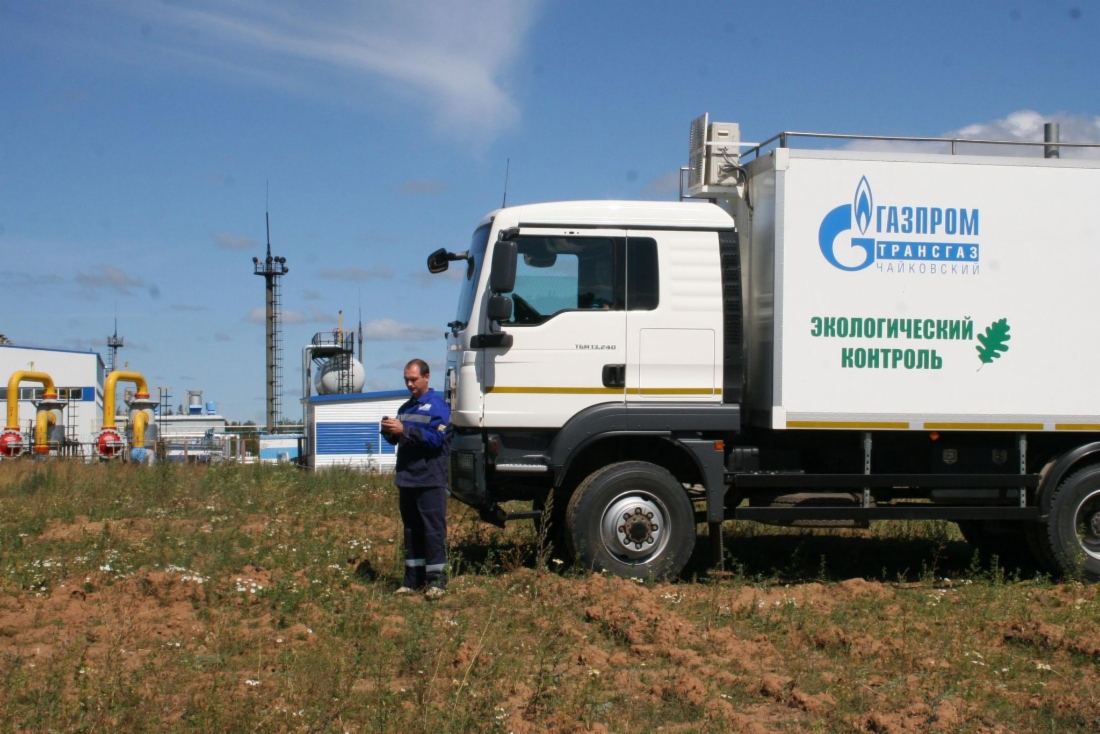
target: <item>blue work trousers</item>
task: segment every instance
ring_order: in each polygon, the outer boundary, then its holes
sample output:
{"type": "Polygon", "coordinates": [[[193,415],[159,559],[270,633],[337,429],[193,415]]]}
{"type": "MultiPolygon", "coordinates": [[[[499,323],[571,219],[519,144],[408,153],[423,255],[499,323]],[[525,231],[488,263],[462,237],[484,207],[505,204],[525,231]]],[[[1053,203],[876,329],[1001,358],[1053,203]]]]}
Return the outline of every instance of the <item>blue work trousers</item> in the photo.
{"type": "Polygon", "coordinates": [[[414,589],[430,586],[442,587],[445,583],[446,545],[446,520],[447,488],[413,488],[399,487],[399,507],[404,527],[405,569],[403,586],[414,589]]]}

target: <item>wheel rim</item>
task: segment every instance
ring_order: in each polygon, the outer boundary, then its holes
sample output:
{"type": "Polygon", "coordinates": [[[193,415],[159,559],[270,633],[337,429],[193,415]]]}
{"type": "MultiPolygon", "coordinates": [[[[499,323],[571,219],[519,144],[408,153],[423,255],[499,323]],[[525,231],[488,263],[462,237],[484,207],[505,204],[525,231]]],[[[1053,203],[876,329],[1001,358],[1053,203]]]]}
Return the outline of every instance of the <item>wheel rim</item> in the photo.
{"type": "Polygon", "coordinates": [[[606,550],[613,556],[627,563],[638,563],[649,562],[661,555],[667,546],[670,537],[669,526],[669,513],[663,502],[652,494],[642,491],[631,491],[619,495],[608,504],[601,520],[601,540],[606,550]]]}
{"type": "Polygon", "coordinates": [[[1085,497],[1078,505],[1075,512],[1075,530],[1078,542],[1085,554],[1095,560],[1100,560],[1100,488],[1085,497]]]}

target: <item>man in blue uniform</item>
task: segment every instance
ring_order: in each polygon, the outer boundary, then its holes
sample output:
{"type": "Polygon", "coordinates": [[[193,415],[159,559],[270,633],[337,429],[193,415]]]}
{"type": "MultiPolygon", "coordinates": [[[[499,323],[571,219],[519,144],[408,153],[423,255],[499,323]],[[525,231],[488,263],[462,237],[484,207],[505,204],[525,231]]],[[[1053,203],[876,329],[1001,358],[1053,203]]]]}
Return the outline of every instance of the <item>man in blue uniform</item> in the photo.
{"type": "Polygon", "coordinates": [[[382,438],[398,447],[395,483],[399,490],[399,507],[404,526],[405,570],[403,582],[397,593],[404,594],[426,587],[426,597],[436,598],[444,594],[446,553],[446,514],[449,452],[450,448],[450,407],[439,394],[429,388],[430,368],[422,359],[413,359],[405,366],[404,379],[412,397],[400,407],[396,418],[385,418],[381,423],[382,438]]]}

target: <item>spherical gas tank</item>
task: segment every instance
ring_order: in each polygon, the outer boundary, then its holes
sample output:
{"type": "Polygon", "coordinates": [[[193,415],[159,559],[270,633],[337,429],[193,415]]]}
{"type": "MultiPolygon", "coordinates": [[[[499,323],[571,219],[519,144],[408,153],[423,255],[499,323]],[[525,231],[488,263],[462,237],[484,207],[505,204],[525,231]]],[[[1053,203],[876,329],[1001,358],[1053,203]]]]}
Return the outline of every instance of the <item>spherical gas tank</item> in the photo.
{"type": "Polygon", "coordinates": [[[319,369],[314,386],[319,395],[337,394],[341,392],[361,392],[365,382],[365,371],[361,363],[356,358],[350,358],[350,365],[336,360],[330,361],[319,369]]]}

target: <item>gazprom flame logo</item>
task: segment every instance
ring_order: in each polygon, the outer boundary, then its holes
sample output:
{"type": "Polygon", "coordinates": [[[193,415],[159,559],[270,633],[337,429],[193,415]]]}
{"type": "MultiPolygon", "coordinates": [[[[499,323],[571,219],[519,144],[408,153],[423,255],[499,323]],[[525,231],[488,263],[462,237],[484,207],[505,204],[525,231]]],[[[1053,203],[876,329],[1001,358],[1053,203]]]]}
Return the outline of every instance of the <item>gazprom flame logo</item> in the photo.
{"type": "Polygon", "coordinates": [[[845,271],[857,271],[868,267],[874,260],[875,239],[864,237],[870,226],[874,209],[872,192],[867,177],[863,176],[859,181],[852,204],[841,205],[830,211],[823,220],[819,229],[819,246],[827,261],[835,267],[845,271]],[[850,241],[852,250],[862,251],[851,265],[840,262],[836,256],[837,245],[836,241],[841,233],[852,230],[854,226],[858,228],[860,237],[852,237],[850,241]]]}
{"type": "Polygon", "coordinates": [[[871,222],[873,207],[873,201],[870,186],[865,176],[861,178],[857,187],[853,205],[857,224],[861,234],[865,235],[871,222]]]}
{"type": "Polygon", "coordinates": [[[936,274],[977,274],[980,255],[979,235],[980,211],[976,208],[933,205],[882,203],[876,204],[867,178],[863,175],[858,183],[852,203],[838,206],[827,213],[821,223],[818,235],[820,249],[827,262],[841,270],[851,272],[863,270],[878,260],[880,269],[885,273],[936,274]]]}

